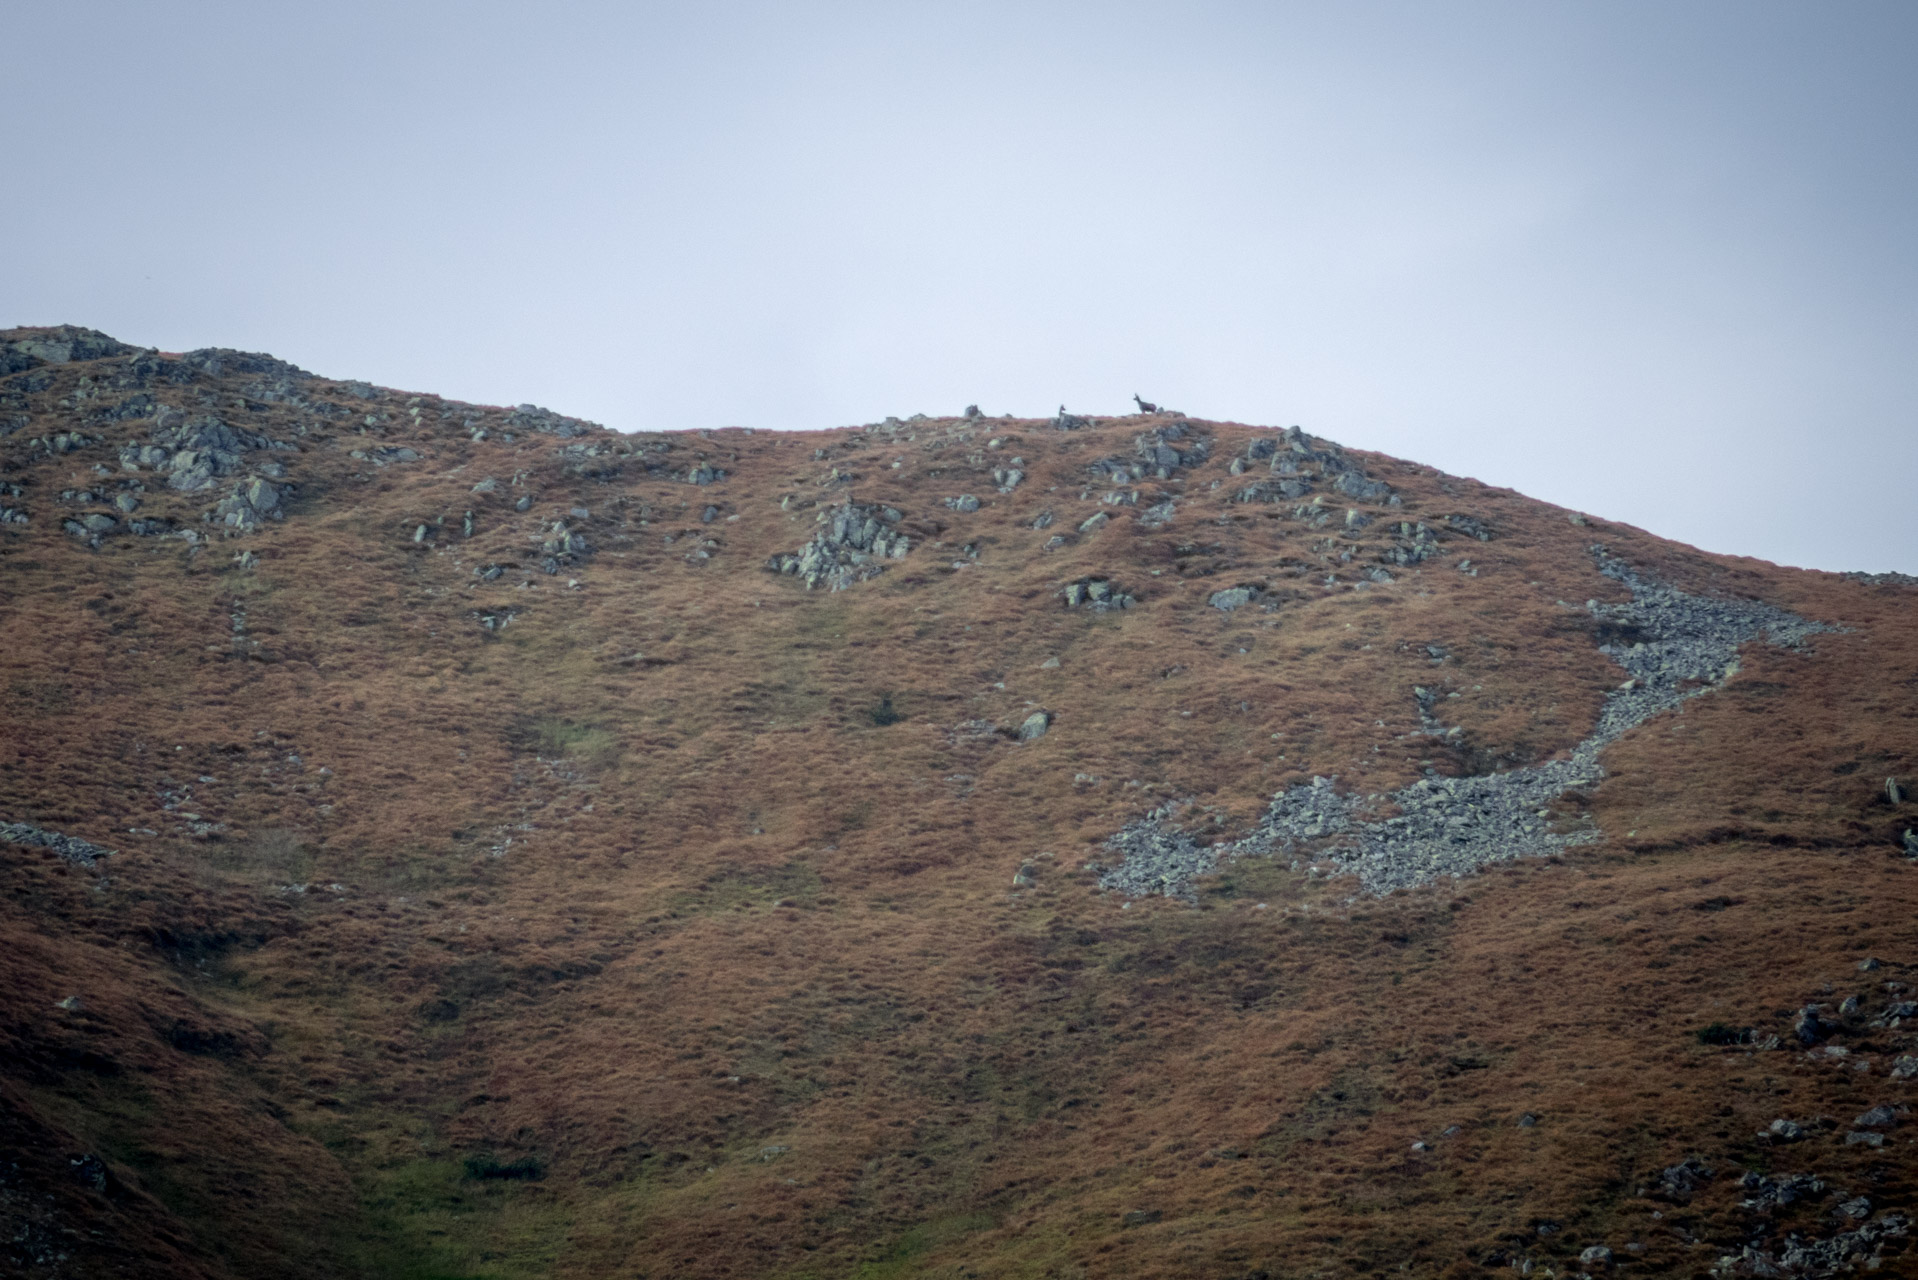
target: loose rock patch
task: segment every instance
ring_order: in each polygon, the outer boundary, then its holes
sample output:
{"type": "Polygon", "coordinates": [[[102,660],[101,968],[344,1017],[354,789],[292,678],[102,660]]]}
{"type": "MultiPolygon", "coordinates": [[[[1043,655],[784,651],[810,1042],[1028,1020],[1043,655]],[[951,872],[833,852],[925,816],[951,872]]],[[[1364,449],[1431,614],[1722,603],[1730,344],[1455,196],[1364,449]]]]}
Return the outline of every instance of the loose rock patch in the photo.
{"type": "Polygon", "coordinates": [[[771,572],[799,577],[809,590],[822,585],[836,592],[884,572],[885,560],[903,560],[911,548],[911,539],[894,527],[904,518],[897,509],[849,503],[818,513],[819,530],[797,552],[773,557],[766,566],[771,572]]]}
{"type": "Polygon", "coordinates": [[[94,868],[99,858],[112,856],[115,851],[79,838],[47,830],[29,823],[0,823],[0,841],[24,846],[48,848],[65,861],[87,868],[94,868]]]}
{"type": "Polygon", "coordinates": [[[1758,601],[1705,599],[1645,578],[1598,546],[1593,548],[1600,572],[1631,589],[1632,601],[1618,605],[1587,601],[1587,609],[1621,640],[1599,646],[1632,677],[1607,695],[1594,731],[1564,758],[1506,772],[1466,778],[1427,778],[1387,796],[1341,795],[1333,778],[1322,777],[1279,793],[1253,831],[1239,840],[1206,846],[1169,824],[1174,810],[1160,809],[1126,826],[1105,844],[1116,861],[1099,867],[1099,885],[1135,897],[1157,894],[1190,898],[1196,879],[1243,856],[1305,854],[1335,874],[1357,876],[1362,893],[1376,895],[1475,872],[1489,864],[1552,853],[1599,839],[1596,829],[1555,830],[1547,806],[1565,792],[1594,785],[1604,777],[1599,754],[1622,734],[1690,698],[1718,689],[1736,672],[1739,647],[1758,639],[1793,648],[1830,627],[1758,601]]]}

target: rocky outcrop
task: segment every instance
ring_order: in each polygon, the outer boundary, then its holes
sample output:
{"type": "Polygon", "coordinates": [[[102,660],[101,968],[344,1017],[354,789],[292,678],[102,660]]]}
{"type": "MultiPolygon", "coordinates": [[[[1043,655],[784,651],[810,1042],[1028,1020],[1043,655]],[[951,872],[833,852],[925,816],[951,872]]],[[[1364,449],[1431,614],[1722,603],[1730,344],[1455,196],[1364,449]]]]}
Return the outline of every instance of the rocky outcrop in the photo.
{"type": "Polygon", "coordinates": [[[117,422],[138,419],[153,418],[159,411],[162,405],[149,393],[142,391],[122,399],[112,406],[95,412],[92,417],[95,422],[117,422]]]}
{"type": "Polygon", "coordinates": [[[1122,483],[1144,479],[1149,475],[1168,480],[1181,469],[1198,465],[1210,455],[1211,444],[1186,425],[1176,422],[1141,433],[1135,438],[1133,456],[1113,455],[1089,464],[1089,469],[1095,477],[1105,481],[1122,483]]]}
{"type": "Polygon", "coordinates": [[[1233,476],[1244,475],[1255,463],[1272,458],[1277,451],[1277,441],[1271,436],[1261,435],[1250,441],[1243,455],[1233,458],[1228,465],[1228,473],[1233,476]]]}
{"type": "Polygon", "coordinates": [[[1391,528],[1392,541],[1377,557],[1380,563],[1409,567],[1419,564],[1440,554],[1443,549],[1438,533],[1422,522],[1398,521],[1391,528]]]}
{"type": "Polygon", "coordinates": [[[97,547],[101,537],[113,531],[118,523],[115,517],[102,513],[94,512],[62,520],[62,528],[70,536],[91,546],[97,547]]]}
{"type": "Polygon", "coordinates": [[[98,438],[91,438],[78,431],[55,433],[29,442],[29,447],[37,446],[52,454],[61,455],[78,451],[99,442],[98,438]]]}
{"type": "Polygon", "coordinates": [[[598,424],[564,415],[532,404],[520,404],[506,415],[504,426],[508,431],[537,433],[567,439],[585,435],[591,432],[603,430],[598,424]]]}
{"type": "Polygon", "coordinates": [[[1102,577],[1086,577],[1067,584],[1061,593],[1068,608],[1084,608],[1097,612],[1128,609],[1138,604],[1136,597],[1120,588],[1110,579],[1102,577]]]}
{"type": "Polygon", "coordinates": [[[849,503],[824,509],[815,517],[820,528],[797,552],[772,557],[766,565],[771,572],[800,578],[810,590],[823,585],[830,591],[839,591],[884,572],[886,560],[904,560],[911,548],[911,540],[896,528],[904,516],[895,508],[849,503]]]}
{"type": "Polygon", "coordinates": [[[1173,423],[1140,434],[1135,440],[1135,453],[1162,479],[1168,479],[1180,468],[1199,465],[1210,455],[1210,441],[1199,437],[1185,425],[1173,423]]]}
{"type": "Polygon", "coordinates": [[[1172,523],[1177,513],[1177,504],[1172,498],[1166,498],[1149,505],[1139,513],[1138,522],[1142,527],[1150,529],[1160,529],[1172,523]]]}
{"type": "Polygon", "coordinates": [[[214,415],[204,414],[188,418],[175,409],[158,405],[147,445],[128,444],[119,451],[122,468],[129,471],[154,470],[167,473],[169,488],[190,493],[211,487],[217,479],[241,469],[246,452],[268,448],[271,442],[264,436],[232,427],[214,415]]]}
{"type": "Polygon", "coordinates": [[[1490,527],[1480,520],[1469,515],[1455,514],[1446,517],[1446,523],[1452,530],[1480,541],[1491,541],[1494,535],[1490,527]]]}
{"type": "Polygon", "coordinates": [[[1331,486],[1338,492],[1350,498],[1366,501],[1378,501],[1394,496],[1390,486],[1384,482],[1369,478],[1356,468],[1338,472],[1331,486]]]}
{"type": "MultiPolygon", "coordinates": [[[[1720,1259],[1722,1275],[1816,1280],[1856,1272],[1860,1260],[1869,1259],[1867,1266],[1876,1270],[1886,1245],[1907,1238],[1911,1222],[1901,1214],[1888,1213],[1850,1229],[1837,1230],[1824,1238],[1805,1238],[1794,1232],[1773,1252],[1749,1243],[1720,1259]]],[[[1871,1214],[1870,1202],[1860,1197],[1839,1206],[1835,1217],[1839,1223],[1871,1214]]]]}
{"type": "Polygon", "coordinates": [[[1256,482],[1239,490],[1235,496],[1237,501],[1244,503],[1279,503],[1287,501],[1296,501],[1309,495],[1313,488],[1313,482],[1309,477],[1293,476],[1284,476],[1256,482]]]}
{"type": "Polygon", "coordinates": [[[1208,598],[1208,606],[1226,612],[1230,612],[1260,602],[1264,596],[1264,587],[1259,584],[1243,584],[1213,592],[1208,598]]]}
{"type": "Polygon", "coordinates": [[[214,515],[217,522],[232,530],[248,532],[258,529],[263,521],[284,519],[282,504],[284,490],[267,479],[257,476],[241,481],[215,508],[214,515]]]}
{"type": "Polygon", "coordinates": [[[1052,718],[1049,712],[1042,710],[1033,713],[1022,722],[1016,733],[1016,738],[1022,742],[1031,742],[1043,737],[1048,731],[1052,718]]]}
{"type": "Polygon", "coordinates": [[[1253,442],[1245,461],[1235,459],[1232,474],[1243,474],[1250,460],[1270,456],[1269,474],[1276,479],[1241,491],[1239,501],[1293,502],[1311,492],[1315,483],[1323,483],[1342,496],[1355,500],[1398,505],[1398,497],[1387,483],[1370,478],[1336,443],[1308,438],[1298,427],[1288,428],[1276,442],[1266,437],[1253,442]]]}
{"type": "Polygon", "coordinates": [[[0,345],[0,376],[31,369],[43,364],[63,365],[75,361],[88,361],[126,354],[137,350],[95,330],[69,326],[58,326],[33,332],[0,345]]]}
{"type": "Polygon", "coordinates": [[[577,508],[568,513],[569,517],[541,523],[532,536],[538,539],[542,570],[549,575],[556,575],[561,566],[579,563],[592,554],[594,548],[582,531],[591,514],[586,509],[577,508]]]}
{"type": "Polygon", "coordinates": [[[186,353],[174,361],[142,352],[156,361],[156,370],[164,364],[218,378],[246,375],[255,380],[248,387],[249,392],[282,388],[289,383],[311,380],[313,375],[292,364],[265,353],[219,348],[203,348],[186,353]]]}

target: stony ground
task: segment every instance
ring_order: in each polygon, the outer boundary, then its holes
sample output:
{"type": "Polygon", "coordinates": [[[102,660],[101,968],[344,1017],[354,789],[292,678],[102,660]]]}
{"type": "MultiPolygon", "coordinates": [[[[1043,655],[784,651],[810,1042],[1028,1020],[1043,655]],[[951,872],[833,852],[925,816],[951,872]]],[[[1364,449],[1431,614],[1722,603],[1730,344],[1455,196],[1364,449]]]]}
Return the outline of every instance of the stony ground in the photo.
{"type": "MultiPolygon", "coordinates": [[[[1620,736],[1691,698],[1720,689],[1736,674],[1741,646],[1761,639],[1795,648],[1829,627],[1756,601],[1702,599],[1649,580],[1594,546],[1598,570],[1630,587],[1633,597],[1623,604],[1586,603],[1593,616],[1631,641],[1598,646],[1632,678],[1606,694],[1593,731],[1568,751],[1543,763],[1460,778],[1443,777],[1429,764],[1419,782],[1384,796],[1340,793],[1333,778],[1319,777],[1281,792],[1248,836],[1204,846],[1169,823],[1179,807],[1165,807],[1123,829],[1106,845],[1123,860],[1101,871],[1100,885],[1134,896],[1154,892],[1191,899],[1199,878],[1243,856],[1291,856],[1310,849],[1321,863],[1310,870],[1355,878],[1360,891],[1375,895],[1479,873],[1492,863],[1548,855],[1601,838],[1594,829],[1556,830],[1549,806],[1571,791],[1592,788],[1605,777],[1600,754],[1620,736]]],[[[1443,727],[1427,689],[1414,688],[1426,733],[1442,741],[1460,731],[1443,727]]]]}
{"type": "Polygon", "coordinates": [[[0,1269],[28,1276],[898,1276],[1821,1275],[1910,1265],[1918,881],[1903,833],[1918,824],[1918,618],[1912,581],[1809,573],[1705,553],[1310,434],[1167,415],[1044,419],[912,416],[826,432],[617,434],[537,406],[493,407],[315,377],[274,358],[222,350],[168,355],[73,329],[0,331],[0,1126],[0,1269]]]}

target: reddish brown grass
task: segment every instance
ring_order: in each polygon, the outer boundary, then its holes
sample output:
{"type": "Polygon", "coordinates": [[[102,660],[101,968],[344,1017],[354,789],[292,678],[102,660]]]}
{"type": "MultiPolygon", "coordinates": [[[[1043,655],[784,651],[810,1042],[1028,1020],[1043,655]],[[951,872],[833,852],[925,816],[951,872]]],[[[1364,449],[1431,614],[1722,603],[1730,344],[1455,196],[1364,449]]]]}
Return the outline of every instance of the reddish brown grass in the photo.
{"type": "MultiPolygon", "coordinates": [[[[1366,591],[1320,588],[1322,531],[1231,499],[1225,465],[1256,429],[1208,423],[1215,456],[1183,482],[1174,525],[1145,531],[1122,508],[1100,533],[1043,551],[1099,505],[1079,498],[1086,462],[1130,449],[1140,418],[1055,434],[1042,422],[911,422],[911,444],[850,432],[594,437],[680,469],[703,457],[733,474],[699,489],[624,457],[615,478],[576,475],[549,437],[472,442],[431,396],[416,427],[398,396],[367,406],[317,381],[307,393],[395,419],[368,437],[325,423],[287,461],[299,489],[286,522],[202,549],[116,535],[92,551],[60,531],[58,491],[88,484],[142,423],[85,427],[108,443],[50,458],[23,445],[87,415],[60,403],[100,370],[74,363],[32,399],[34,424],[0,445],[35,521],[0,529],[0,819],[33,821],[122,850],[101,875],[0,845],[7,1172],[0,1206],[64,1241],[82,1275],[1163,1276],[1478,1274],[1502,1253],[1559,1266],[1600,1242],[1642,1273],[1698,1273],[1753,1231],[1733,1182],[1741,1169],[1813,1170],[1884,1207],[1912,1202],[1911,1136],[1847,1148],[1840,1129],[1785,1148],[1753,1138],[1774,1116],[1841,1120],[1913,1089],[1884,1075],[1908,1033],[1876,1032],[1845,1064],[1698,1043],[1709,1022],[1784,1032],[1786,1010],[1915,978],[1914,882],[1881,781],[1918,771],[1918,636],[1910,591],[1706,554],[1387,457],[1358,455],[1403,495],[1402,519],[1474,514],[1500,533],[1366,591]],[[1208,882],[1196,905],[1102,895],[1081,866],[1122,822],[1174,795],[1231,834],[1285,785],[1322,773],[1379,792],[1438,769],[1533,762],[1578,741],[1619,672],[1595,648],[1584,600],[1620,596],[1586,554],[1592,540],[1686,590],[1754,595],[1845,628],[1802,653],[1753,647],[1734,682],[1618,742],[1588,807],[1606,839],[1574,854],[1373,902],[1249,861],[1208,882]],[[840,594],[811,593],[761,566],[812,533],[813,507],[848,495],[900,507],[919,545],[885,575],[840,594]],[[477,583],[475,565],[531,562],[533,523],[579,503],[599,549],[584,566],[477,583]],[[1445,679],[1465,750],[1409,750],[1414,685],[1445,679]],[[1091,573],[1119,579],[1142,605],[1103,617],[1065,609],[1056,589],[1091,573]],[[1696,1154],[1720,1173],[1689,1205],[1649,1197],[1660,1168],[1696,1154]],[[1208,609],[1209,593],[1248,580],[1297,593],[1273,614],[1208,609]],[[1036,744],[953,732],[968,720],[1015,725],[1036,705],[1057,718],[1036,744]],[[540,1161],[541,1179],[465,1178],[466,1158],[540,1161]],[[111,1167],[106,1192],[77,1184],[65,1161],[94,1151],[111,1167]],[[375,469],[347,452],[404,442],[423,460],[375,469]],[[1029,478],[1000,496],[985,473],[1016,453],[1029,478]],[[987,499],[972,517],[940,505],[961,491],[987,499]],[[882,727],[867,713],[886,695],[904,718],[882,727]],[[190,839],[180,811],[226,829],[190,839]],[[474,613],[521,612],[491,633],[474,613]]],[[[233,408],[243,377],[169,392],[276,435],[317,417],[282,405],[233,408]]],[[[154,489],[142,510],[194,526],[212,498],[154,489]]],[[[1338,546],[1380,547],[1382,522],[1338,546]]]]}

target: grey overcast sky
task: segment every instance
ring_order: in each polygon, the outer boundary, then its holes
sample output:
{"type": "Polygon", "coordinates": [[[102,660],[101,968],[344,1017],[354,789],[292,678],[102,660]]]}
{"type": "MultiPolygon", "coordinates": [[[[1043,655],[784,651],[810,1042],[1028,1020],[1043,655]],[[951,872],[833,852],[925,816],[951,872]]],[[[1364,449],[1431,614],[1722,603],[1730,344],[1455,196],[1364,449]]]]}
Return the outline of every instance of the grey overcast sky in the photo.
{"type": "Polygon", "coordinates": [[[0,187],[0,324],[74,322],[170,351],[213,345],[269,351],[317,372],[490,403],[536,402],[626,430],[732,425],[811,429],[921,412],[1125,412],[1133,392],[1200,416],[1287,425],[1424,462],[1708,548],[1816,568],[1918,571],[1918,4],[1905,0],[1524,0],[1298,3],[499,3],[64,0],[8,6],[0,94],[13,156],[0,187]]]}

